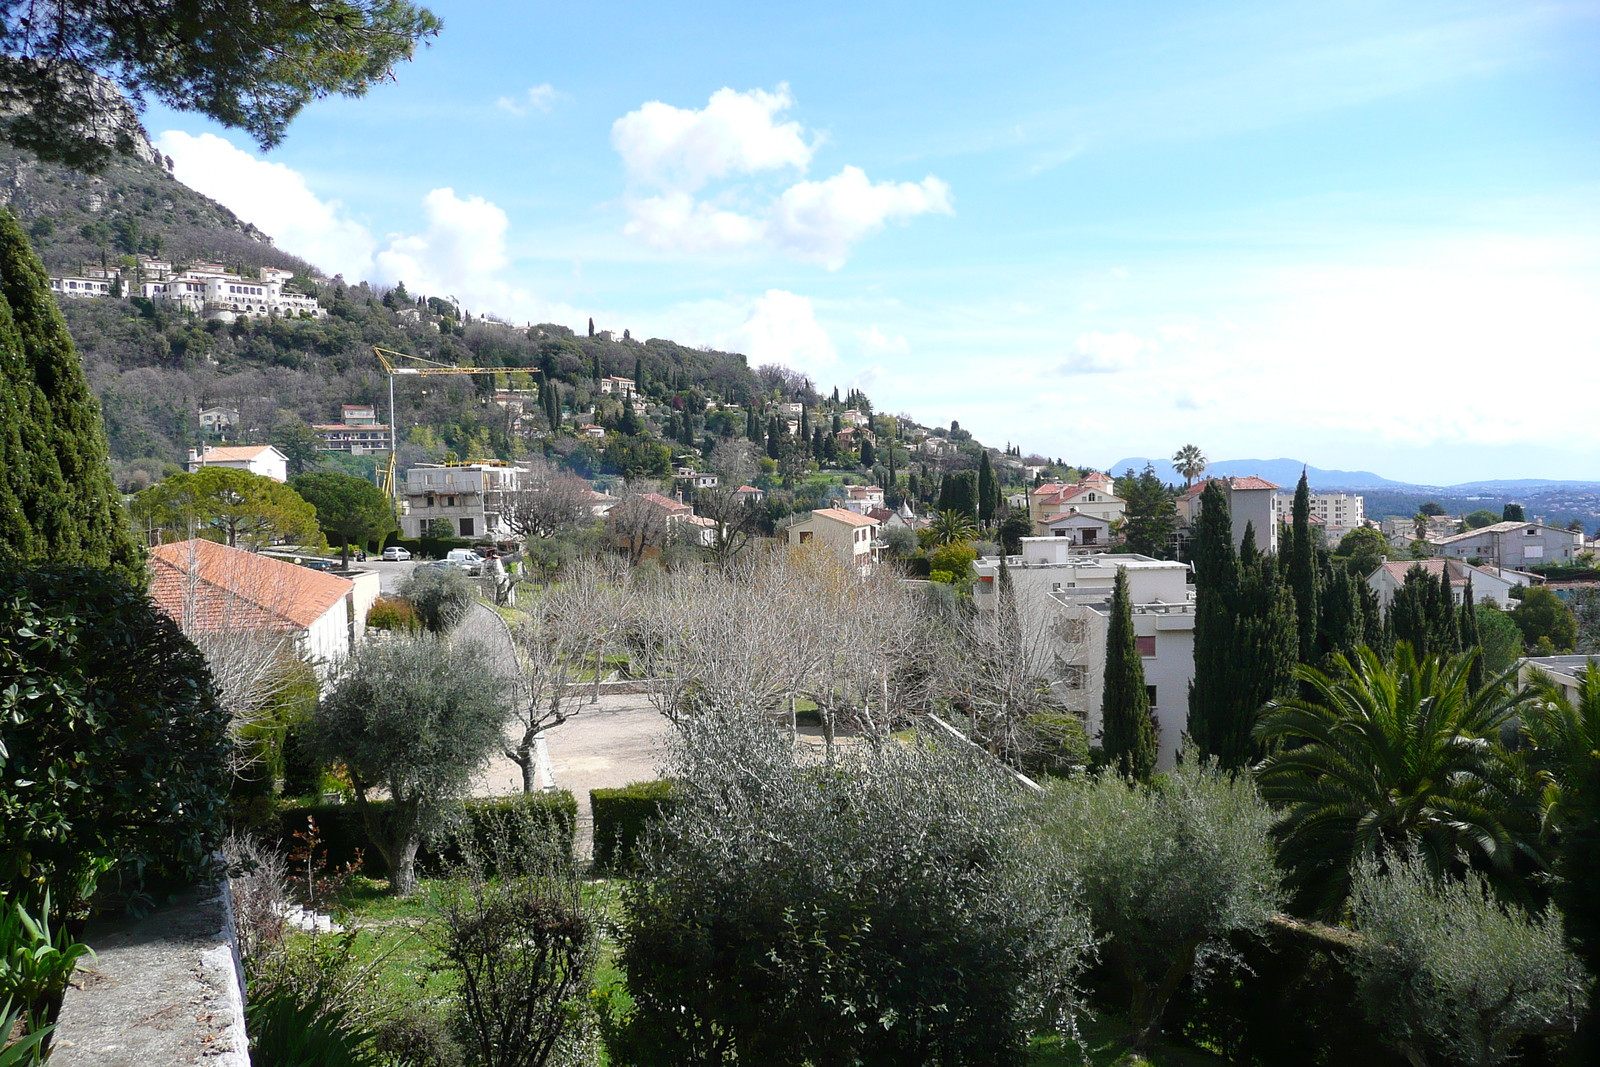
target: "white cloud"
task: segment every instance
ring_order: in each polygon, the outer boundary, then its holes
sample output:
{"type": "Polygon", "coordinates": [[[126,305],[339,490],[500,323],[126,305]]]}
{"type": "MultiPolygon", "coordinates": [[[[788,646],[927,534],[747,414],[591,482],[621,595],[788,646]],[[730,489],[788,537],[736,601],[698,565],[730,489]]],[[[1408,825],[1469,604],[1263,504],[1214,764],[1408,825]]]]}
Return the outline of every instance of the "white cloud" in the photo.
{"type": "Polygon", "coordinates": [[[391,284],[404,280],[411,291],[453,295],[479,306],[509,297],[503,275],[510,262],[506,249],[506,233],[510,222],[502,209],[480,197],[459,198],[450,187],[428,192],[423,201],[428,226],[421,234],[391,236],[388,246],[374,256],[373,280],[391,284]]]}
{"type": "Polygon", "coordinates": [[[629,194],[621,202],[629,217],[623,233],[653,248],[695,254],[718,253],[764,246],[796,260],[823,264],[831,270],[842,267],[854,243],[882,229],[888,222],[930,213],[953,213],[950,187],[931,174],[919,183],[885,181],[873,184],[859,167],[847,166],[826,181],[797,181],[775,197],[736,187],[700,201],[695,195],[711,182],[754,177],[769,171],[806,171],[822,138],[811,138],[798,122],[778,119],[794,103],[786,85],[774,92],[717,90],[704,109],[683,109],[654,100],[613,123],[612,142],[623,161],[631,188],[655,195],[629,194]],[[761,205],[741,211],[725,207],[732,198],[761,205]]]}
{"type": "Polygon", "coordinates": [[[953,214],[949,185],[930,175],[920,183],[870,182],[862,169],[848,165],[838,174],[822,182],[799,182],[785,191],[775,204],[773,224],[775,242],[799,259],[822,263],[832,271],[842,266],[853,243],[882,228],[890,219],[905,219],[927,213],[953,214]]]}
{"type": "Polygon", "coordinates": [[[1058,372],[1069,375],[1117,373],[1133,369],[1137,357],[1152,348],[1148,342],[1130,332],[1120,331],[1115,333],[1085,332],[1076,337],[1073,353],[1058,367],[1058,372]]]}
{"type": "Polygon", "coordinates": [[[322,200],[312,193],[302,175],[285,165],[260,160],[212,133],[191,136],[180,131],[165,131],[154,141],[159,150],[173,159],[175,176],[183,183],[220,202],[274,238],[279,248],[315,263],[328,272],[359,276],[368,268],[377,243],[364,225],[348,216],[339,200],[322,200]]]}
{"type": "Polygon", "coordinates": [[[767,227],[765,222],[735,212],[719,209],[706,202],[698,202],[688,192],[675,191],[648,198],[629,198],[624,201],[631,218],[624,228],[625,234],[655,248],[691,252],[719,252],[746,247],[764,239],[767,227]]]}
{"type": "Polygon", "coordinates": [[[713,93],[705,109],[683,109],[655,100],[615,121],[611,139],[633,180],[666,189],[694,191],[711,179],[790,167],[805,171],[816,145],[807,143],[801,125],[796,121],[776,122],[776,117],[794,104],[786,85],[780,85],[774,94],[757,89],[742,94],[726,87],[713,93]]]}
{"type": "Polygon", "coordinates": [[[909,353],[909,345],[903,335],[887,336],[877,326],[873,325],[867,330],[857,331],[856,335],[864,352],[871,356],[891,354],[902,355],[909,353]]]}
{"type": "Polygon", "coordinates": [[[534,110],[547,113],[551,111],[557,101],[567,98],[567,94],[558,91],[548,82],[530,88],[520,97],[501,96],[497,101],[497,107],[516,115],[524,115],[534,110]]]}
{"type": "Polygon", "coordinates": [[[814,376],[830,369],[837,361],[837,352],[827,332],[817,320],[810,299],[787,291],[772,289],[754,301],[743,324],[720,340],[719,347],[746,353],[752,366],[770,362],[781,363],[814,376]]]}

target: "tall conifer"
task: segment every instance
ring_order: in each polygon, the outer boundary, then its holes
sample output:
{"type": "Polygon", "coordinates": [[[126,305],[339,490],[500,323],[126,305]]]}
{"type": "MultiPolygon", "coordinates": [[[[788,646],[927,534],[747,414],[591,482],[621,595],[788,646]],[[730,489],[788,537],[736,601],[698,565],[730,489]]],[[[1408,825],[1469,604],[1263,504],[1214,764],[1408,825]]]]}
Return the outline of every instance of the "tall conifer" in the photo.
{"type": "Polygon", "coordinates": [[[1472,579],[1469,574],[1460,609],[1458,630],[1460,637],[1461,651],[1475,656],[1468,678],[1469,688],[1474,694],[1481,690],[1485,681],[1485,674],[1472,579]]]}
{"type": "Polygon", "coordinates": [[[1309,488],[1307,474],[1303,471],[1293,498],[1291,539],[1288,567],[1288,582],[1295,599],[1298,637],[1297,650],[1299,663],[1314,663],[1316,658],[1319,606],[1318,576],[1310,520],[1309,488]]]}
{"type": "Polygon", "coordinates": [[[977,508],[979,522],[985,525],[992,523],[998,501],[998,485],[988,451],[984,450],[981,457],[977,485],[977,508]]]}
{"type": "Polygon", "coordinates": [[[1226,732],[1226,715],[1230,669],[1229,659],[1233,630],[1232,604],[1237,584],[1238,561],[1232,537],[1232,522],[1227,498],[1217,481],[1206,485],[1199,499],[1200,509],[1191,546],[1196,592],[1196,619],[1194,635],[1195,672],[1189,695],[1188,731],[1203,756],[1215,756],[1226,732]]]}
{"type": "Polygon", "coordinates": [[[143,566],[110,475],[107,445],[97,400],[92,395],[44,270],[10,212],[0,209],[0,556],[113,569],[137,578],[143,566]]]}
{"type": "Polygon", "coordinates": [[[1155,766],[1158,750],[1158,733],[1151,711],[1146,683],[1133,625],[1131,600],[1125,569],[1119,567],[1114,582],[1106,649],[1101,712],[1102,748],[1108,761],[1124,777],[1147,782],[1155,766]]]}

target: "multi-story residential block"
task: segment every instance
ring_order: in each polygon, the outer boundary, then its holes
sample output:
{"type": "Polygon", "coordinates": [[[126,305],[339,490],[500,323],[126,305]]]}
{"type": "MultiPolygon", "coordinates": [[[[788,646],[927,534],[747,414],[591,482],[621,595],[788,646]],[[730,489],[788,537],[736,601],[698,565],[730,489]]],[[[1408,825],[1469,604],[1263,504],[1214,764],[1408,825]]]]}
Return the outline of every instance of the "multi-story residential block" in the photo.
{"type": "MultiPolygon", "coordinates": [[[[1052,684],[1084,719],[1091,739],[1098,738],[1112,585],[1119,570],[1127,574],[1133,607],[1133,623],[1152,706],[1159,728],[1159,766],[1166,770],[1174,764],[1187,721],[1189,687],[1194,675],[1193,644],[1195,602],[1187,565],[1134,554],[1088,554],[1052,537],[1022,538],[1020,555],[1005,558],[1025,641],[1048,645],[1052,684]]],[[[994,611],[998,607],[1000,557],[985,557],[975,563],[974,603],[981,612],[994,611]]]]}
{"type": "Polygon", "coordinates": [[[375,407],[371,405],[358,405],[344,404],[341,410],[341,422],[314,426],[313,431],[320,440],[319,450],[347,452],[358,455],[374,452],[389,452],[393,446],[389,425],[379,423],[375,407]]]}
{"type": "Polygon", "coordinates": [[[521,476],[528,471],[508,464],[476,462],[449,464],[422,464],[407,471],[405,492],[409,508],[401,519],[402,537],[426,537],[434,521],[442,519],[450,523],[453,535],[466,538],[510,541],[515,535],[503,524],[507,495],[519,489],[521,476]]]}
{"type": "Polygon", "coordinates": [[[206,467],[225,467],[244,470],[282,482],[287,481],[287,457],[275,447],[270,445],[255,446],[202,446],[201,450],[190,449],[188,455],[187,470],[192,473],[206,467]]]}
{"type": "Polygon", "coordinates": [[[115,280],[68,275],[70,276],[52,276],[49,280],[51,292],[60,297],[76,298],[99,297],[110,297],[115,280]]]}
{"type": "Polygon", "coordinates": [[[841,508],[816,509],[805,519],[792,524],[786,529],[790,546],[815,544],[825,546],[838,553],[843,560],[865,576],[877,561],[880,544],[877,539],[879,523],[872,518],[841,508]]]}
{"type": "Polygon", "coordinates": [[[284,291],[284,284],[294,277],[292,271],[261,267],[258,278],[244,277],[217,264],[198,264],[187,270],[141,284],[142,295],[153,302],[202,315],[206,319],[224,322],[273,316],[324,318],[327,314],[314,297],[284,291]]]}
{"type": "Polygon", "coordinates": [[[1518,569],[1546,565],[1570,565],[1583,550],[1583,533],[1524,521],[1499,523],[1430,541],[1434,554],[1460,559],[1478,560],[1488,565],[1518,569]]]}
{"type": "Polygon", "coordinates": [[[1215,481],[1220,485],[1228,501],[1234,542],[1236,546],[1242,545],[1247,527],[1253,528],[1256,547],[1266,553],[1276,553],[1278,546],[1278,528],[1276,498],[1279,486],[1257,476],[1204,479],[1194,484],[1181,495],[1177,503],[1180,518],[1192,526],[1200,515],[1202,495],[1207,485],[1215,481]]]}
{"type": "Polygon", "coordinates": [[[1477,566],[1453,559],[1436,558],[1424,560],[1400,560],[1384,562],[1365,579],[1376,594],[1382,607],[1388,608],[1412,567],[1420,567],[1438,585],[1442,573],[1449,572],[1453,597],[1458,604],[1463,601],[1470,580],[1475,603],[1493,603],[1502,607],[1510,607],[1513,589],[1538,583],[1535,576],[1507,568],[1477,566]]]}
{"type": "MultiPolygon", "coordinates": [[[[1313,493],[1309,495],[1309,509],[1313,525],[1322,528],[1327,545],[1333,547],[1347,532],[1364,525],[1364,498],[1356,494],[1341,492],[1313,493]]],[[[1292,524],[1294,492],[1279,491],[1275,499],[1277,523],[1292,524]]]]}

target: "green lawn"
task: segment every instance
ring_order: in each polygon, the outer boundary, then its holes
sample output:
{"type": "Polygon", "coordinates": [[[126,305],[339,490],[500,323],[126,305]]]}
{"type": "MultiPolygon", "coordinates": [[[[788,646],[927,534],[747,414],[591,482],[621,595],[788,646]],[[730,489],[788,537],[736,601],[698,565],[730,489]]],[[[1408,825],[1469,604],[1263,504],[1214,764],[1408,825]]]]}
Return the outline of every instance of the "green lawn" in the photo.
{"type": "Polygon", "coordinates": [[[1127,1025],[1125,1018],[1118,1014],[1102,1012],[1092,1019],[1079,1019],[1080,1043],[1064,1042],[1053,1036],[1035,1040],[1033,1063],[1038,1067],[1081,1067],[1086,1062],[1097,1067],[1137,1067],[1142,1064],[1151,1067],[1221,1067],[1226,1061],[1209,1053],[1161,1042],[1151,1058],[1142,1058],[1129,1052],[1126,1041],[1127,1025]]]}

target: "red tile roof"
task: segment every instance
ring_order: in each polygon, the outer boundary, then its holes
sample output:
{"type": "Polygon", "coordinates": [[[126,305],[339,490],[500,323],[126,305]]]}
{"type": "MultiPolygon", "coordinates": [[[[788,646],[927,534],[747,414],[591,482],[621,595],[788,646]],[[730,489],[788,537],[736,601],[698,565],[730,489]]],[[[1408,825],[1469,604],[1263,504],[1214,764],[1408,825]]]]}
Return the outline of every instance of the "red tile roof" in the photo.
{"type": "Polygon", "coordinates": [[[667,510],[671,513],[676,514],[682,512],[693,512],[690,506],[673,499],[666,497],[661,494],[652,492],[641,494],[641,498],[667,510]]]}
{"type": "Polygon", "coordinates": [[[1231,486],[1234,490],[1257,490],[1262,489],[1275,490],[1281,487],[1257,476],[1247,476],[1230,478],[1231,486]]]}
{"type": "Polygon", "coordinates": [[[859,526],[878,525],[877,520],[840,508],[814,509],[811,516],[824,518],[845,523],[852,526],[859,526]]]}
{"type": "Polygon", "coordinates": [[[212,462],[245,461],[254,459],[274,446],[268,445],[260,446],[233,446],[211,447],[198,458],[198,462],[212,462]]]}
{"type": "Polygon", "coordinates": [[[152,597],[163,612],[183,624],[211,630],[303,630],[319,619],[354,587],[347,579],[203,539],[160,545],[151,550],[152,597]]]}

